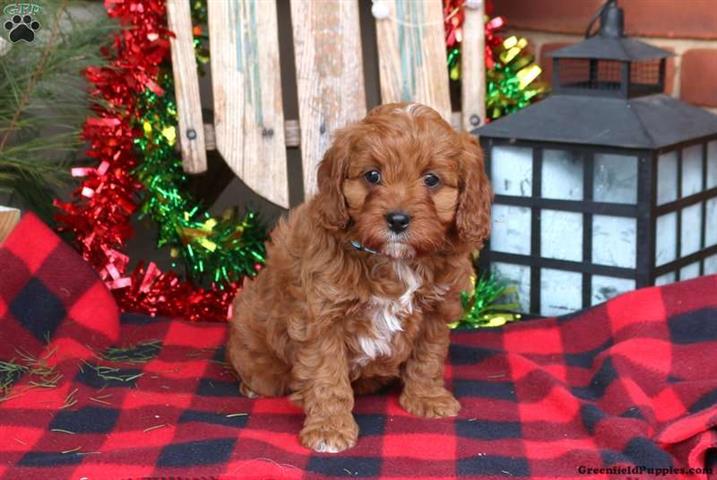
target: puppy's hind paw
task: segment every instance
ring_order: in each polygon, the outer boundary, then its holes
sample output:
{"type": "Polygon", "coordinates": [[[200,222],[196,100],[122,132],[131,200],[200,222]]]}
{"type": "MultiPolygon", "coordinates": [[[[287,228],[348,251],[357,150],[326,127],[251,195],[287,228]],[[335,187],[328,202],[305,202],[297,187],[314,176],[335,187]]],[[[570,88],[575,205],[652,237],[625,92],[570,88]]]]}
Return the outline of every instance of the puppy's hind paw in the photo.
{"type": "Polygon", "coordinates": [[[352,416],[348,414],[347,418],[334,418],[313,422],[308,422],[302,430],[300,434],[300,441],[304,446],[317,452],[330,453],[337,453],[355,446],[358,435],[358,427],[352,416]]]}
{"type": "Polygon", "coordinates": [[[446,389],[442,389],[437,392],[430,392],[430,396],[425,394],[419,395],[413,393],[411,394],[404,392],[400,395],[399,400],[400,405],[408,412],[420,417],[429,418],[440,418],[457,416],[461,408],[460,404],[450,392],[446,389]]]}

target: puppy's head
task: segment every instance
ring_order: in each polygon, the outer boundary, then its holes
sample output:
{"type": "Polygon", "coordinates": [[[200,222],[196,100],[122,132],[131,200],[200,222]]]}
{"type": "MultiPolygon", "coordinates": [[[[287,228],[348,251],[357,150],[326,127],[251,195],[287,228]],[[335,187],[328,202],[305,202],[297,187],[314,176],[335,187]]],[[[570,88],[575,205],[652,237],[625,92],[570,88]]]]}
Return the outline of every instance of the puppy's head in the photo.
{"type": "Polygon", "coordinates": [[[458,133],[432,109],[424,105],[395,103],[380,106],[372,110],[365,119],[338,132],[332,146],[327,152],[319,167],[316,206],[321,224],[334,232],[347,231],[365,246],[395,258],[405,258],[453,249],[479,248],[489,232],[491,191],[484,169],[482,152],[475,138],[466,133],[458,133]]]}

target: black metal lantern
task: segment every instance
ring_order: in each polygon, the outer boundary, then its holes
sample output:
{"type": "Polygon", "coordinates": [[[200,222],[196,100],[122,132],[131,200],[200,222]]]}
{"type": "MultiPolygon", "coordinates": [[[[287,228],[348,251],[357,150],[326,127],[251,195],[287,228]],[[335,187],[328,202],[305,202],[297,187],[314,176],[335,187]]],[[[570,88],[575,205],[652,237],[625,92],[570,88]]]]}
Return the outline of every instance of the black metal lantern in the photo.
{"type": "Polygon", "coordinates": [[[481,263],[518,286],[522,310],[545,315],[562,314],[601,302],[621,292],[653,284],[661,284],[717,272],[717,116],[664,95],[666,51],[623,36],[623,11],[611,0],[601,9],[599,33],[579,43],[553,52],[553,94],[545,100],[477,130],[486,153],[486,165],[494,187],[493,229],[488,246],[481,255],[481,263]]]}

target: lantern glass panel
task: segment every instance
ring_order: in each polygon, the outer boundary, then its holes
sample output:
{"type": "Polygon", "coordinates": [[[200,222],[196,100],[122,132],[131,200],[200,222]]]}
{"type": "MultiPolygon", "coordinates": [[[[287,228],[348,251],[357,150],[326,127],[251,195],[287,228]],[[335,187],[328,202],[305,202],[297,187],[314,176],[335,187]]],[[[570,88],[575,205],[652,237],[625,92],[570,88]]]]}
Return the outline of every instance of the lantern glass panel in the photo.
{"type": "Polygon", "coordinates": [[[700,262],[696,262],[683,267],[680,271],[680,280],[686,280],[698,277],[700,274],[699,272],[700,262]]]}
{"type": "Polygon", "coordinates": [[[492,211],[492,230],[490,240],[492,250],[508,253],[527,255],[531,254],[531,212],[530,208],[524,207],[494,204],[492,211]]]}
{"type": "Polygon", "coordinates": [[[655,262],[658,267],[676,259],[676,249],[677,245],[676,238],[677,220],[676,213],[672,212],[658,217],[656,223],[656,255],[655,262]]]}
{"type": "Polygon", "coordinates": [[[524,312],[528,312],[530,308],[530,267],[522,265],[512,264],[501,262],[493,262],[491,265],[491,270],[500,280],[505,282],[510,285],[515,285],[517,288],[517,294],[520,310],[524,312]]]}
{"type": "Polygon", "coordinates": [[[707,155],[708,159],[707,186],[709,188],[717,187],[717,140],[709,142],[707,155]]]}
{"type": "Polygon", "coordinates": [[[676,277],[675,272],[669,272],[667,273],[657,277],[655,281],[655,285],[659,286],[664,285],[675,282],[676,281],[676,277]]]}
{"type": "Polygon", "coordinates": [[[707,202],[707,210],[705,213],[705,247],[710,247],[713,245],[717,245],[717,198],[710,198],[707,202]]]}
{"type": "Polygon", "coordinates": [[[677,152],[674,151],[659,155],[658,159],[657,204],[660,205],[673,201],[677,199],[677,152]]]}
{"type": "Polygon", "coordinates": [[[717,198],[713,198],[706,201],[705,238],[705,246],[707,247],[712,246],[717,244],[717,198]]]}
{"type": "Polygon", "coordinates": [[[583,200],[583,163],[576,153],[570,151],[545,149],[543,153],[541,194],[543,198],[570,200],[583,200]]]}
{"type": "Polygon", "coordinates": [[[547,316],[558,315],[563,315],[582,308],[582,274],[574,272],[543,268],[541,270],[540,295],[541,309],[540,313],[547,316]]]}
{"type": "Polygon", "coordinates": [[[636,259],[636,218],[599,215],[593,215],[593,239],[592,262],[596,264],[628,268],[634,268],[636,259]]]}
{"type": "Polygon", "coordinates": [[[635,281],[631,279],[626,279],[597,275],[593,275],[592,280],[591,305],[595,305],[606,301],[622,293],[630,291],[635,289],[635,281]]]}
{"type": "Polygon", "coordinates": [[[598,153],[594,157],[594,178],[593,197],[595,201],[628,204],[635,204],[637,200],[637,185],[638,159],[634,156],[598,153]]]}
{"type": "Polygon", "coordinates": [[[703,148],[702,144],[692,146],[682,149],[682,197],[686,197],[698,193],[702,190],[702,181],[703,177],[702,166],[702,152],[703,148]]]}
{"type": "Polygon", "coordinates": [[[680,243],[681,249],[680,255],[684,257],[700,250],[702,225],[702,203],[698,203],[684,208],[682,211],[681,230],[681,239],[680,243]]]}
{"type": "Polygon", "coordinates": [[[708,257],[704,260],[704,274],[707,275],[713,274],[717,274],[717,255],[713,255],[708,257]]]}
{"type": "Polygon", "coordinates": [[[491,170],[493,187],[495,194],[515,196],[532,196],[533,160],[533,153],[532,148],[508,146],[494,146],[491,151],[491,170]]]}
{"type": "Polygon", "coordinates": [[[569,212],[545,209],[541,211],[541,256],[549,258],[572,261],[582,261],[583,217],[582,213],[569,212]]]}

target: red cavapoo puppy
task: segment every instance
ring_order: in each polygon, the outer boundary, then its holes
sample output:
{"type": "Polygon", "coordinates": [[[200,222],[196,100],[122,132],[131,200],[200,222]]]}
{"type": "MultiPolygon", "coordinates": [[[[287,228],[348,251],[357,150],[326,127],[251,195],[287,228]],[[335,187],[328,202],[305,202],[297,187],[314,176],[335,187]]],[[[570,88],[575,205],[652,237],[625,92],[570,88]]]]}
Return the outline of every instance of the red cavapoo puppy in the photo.
{"type": "Polygon", "coordinates": [[[490,229],[491,190],[484,168],[482,152],[475,138],[466,133],[457,133],[435,110],[420,104],[386,104],[373,109],[365,119],[338,132],[318,169],[318,193],[293,211],[277,225],[268,248],[267,264],[255,281],[248,282],[236,300],[226,355],[242,380],[240,390],[246,397],[291,395],[292,400],[303,406],[306,416],[300,438],[302,445],[320,452],[339,452],[356,444],[359,429],[352,415],[355,394],[371,393],[398,378],[404,386],[398,402],[413,415],[436,418],[458,415],[460,404],[444,386],[443,367],[449,344],[449,324],[461,316],[460,291],[470,289],[469,277],[473,271],[469,252],[481,247],[490,229]]]}

